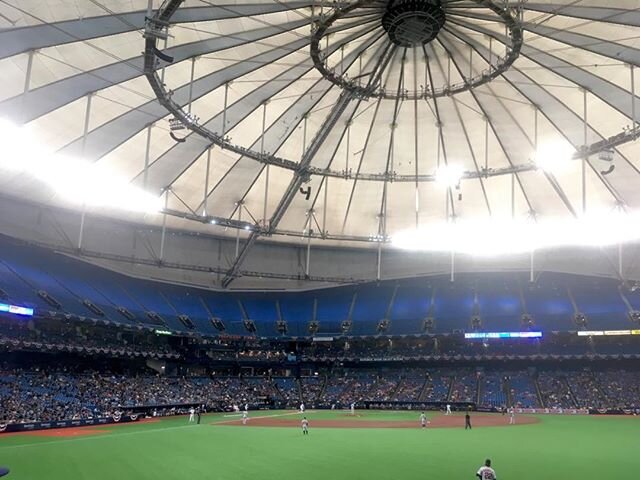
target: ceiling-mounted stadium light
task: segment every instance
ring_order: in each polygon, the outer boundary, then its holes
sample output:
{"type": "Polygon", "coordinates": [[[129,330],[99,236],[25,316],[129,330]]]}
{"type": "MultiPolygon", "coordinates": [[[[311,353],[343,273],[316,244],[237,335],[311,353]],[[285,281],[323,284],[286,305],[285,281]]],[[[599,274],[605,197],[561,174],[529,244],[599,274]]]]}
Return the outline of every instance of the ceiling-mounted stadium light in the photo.
{"type": "Polygon", "coordinates": [[[534,161],[537,166],[544,171],[550,173],[561,173],[566,171],[570,168],[571,162],[576,151],[574,147],[566,141],[560,140],[555,140],[540,144],[534,154],[534,161]]]}
{"type": "Polygon", "coordinates": [[[598,247],[640,240],[640,212],[623,212],[616,209],[607,209],[600,212],[596,211],[576,218],[554,217],[539,217],[534,221],[524,218],[516,219],[493,217],[481,219],[460,218],[455,222],[434,222],[421,228],[394,233],[392,237],[392,244],[401,249],[436,252],[456,252],[474,255],[490,255],[497,256],[529,252],[549,248],[569,246],[576,247],[598,247]]]}
{"type": "Polygon", "coordinates": [[[59,197],[81,205],[112,208],[148,213],[160,212],[162,205],[161,199],[131,184],[115,172],[109,170],[104,163],[87,161],[58,154],[44,147],[37,136],[27,128],[19,126],[0,118],[0,171],[10,172],[31,176],[54,190],[59,197]]]}
{"type": "Polygon", "coordinates": [[[463,168],[459,165],[451,164],[440,166],[436,171],[435,176],[436,182],[444,186],[449,187],[453,187],[458,186],[460,182],[464,173],[463,168]]]}

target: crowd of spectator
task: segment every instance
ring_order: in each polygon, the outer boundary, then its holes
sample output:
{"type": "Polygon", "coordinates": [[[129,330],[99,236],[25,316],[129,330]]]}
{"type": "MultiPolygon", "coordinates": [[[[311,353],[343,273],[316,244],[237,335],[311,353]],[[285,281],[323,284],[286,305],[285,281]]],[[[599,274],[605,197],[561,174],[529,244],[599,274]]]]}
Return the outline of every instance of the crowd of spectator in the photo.
{"type": "Polygon", "coordinates": [[[235,407],[267,405],[296,408],[303,402],[309,407],[344,408],[352,404],[395,402],[478,402],[479,407],[503,408],[508,407],[562,409],[586,408],[591,409],[638,408],[640,395],[640,372],[620,370],[596,371],[514,371],[434,368],[391,369],[379,370],[345,369],[321,372],[311,376],[299,377],[221,375],[177,376],[160,375],[149,370],[117,371],[98,369],[34,367],[26,369],[5,364],[0,367],[0,423],[62,420],[112,415],[117,411],[133,407],[158,407],[169,405],[206,404],[217,409],[231,409],[235,407]]]}

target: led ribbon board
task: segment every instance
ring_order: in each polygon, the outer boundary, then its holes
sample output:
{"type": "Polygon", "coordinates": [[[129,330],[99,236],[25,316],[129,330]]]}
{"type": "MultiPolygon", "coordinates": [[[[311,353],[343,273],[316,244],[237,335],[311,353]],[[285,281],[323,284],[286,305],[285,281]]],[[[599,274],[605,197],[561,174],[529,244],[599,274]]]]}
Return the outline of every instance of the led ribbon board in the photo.
{"type": "Polygon", "coordinates": [[[535,331],[533,332],[482,332],[484,333],[477,332],[469,333],[465,333],[465,339],[499,339],[522,338],[542,338],[542,331],[535,331]]]}
{"type": "Polygon", "coordinates": [[[29,316],[34,316],[34,309],[32,308],[0,303],[0,313],[9,313],[18,315],[29,316]]]}
{"type": "Polygon", "coordinates": [[[640,330],[606,330],[602,331],[578,331],[577,334],[579,336],[615,336],[636,335],[640,335],[640,330]]]}

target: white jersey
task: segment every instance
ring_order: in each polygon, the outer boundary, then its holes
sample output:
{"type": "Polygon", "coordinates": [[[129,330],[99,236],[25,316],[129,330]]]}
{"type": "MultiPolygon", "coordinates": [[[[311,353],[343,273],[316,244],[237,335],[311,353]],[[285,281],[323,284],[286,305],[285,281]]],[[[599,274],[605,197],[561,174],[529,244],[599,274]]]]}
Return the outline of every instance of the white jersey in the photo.
{"type": "Polygon", "coordinates": [[[483,466],[478,470],[477,475],[479,476],[481,480],[496,480],[496,476],[495,472],[491,467],[483,466]]]}
{"type": "Polygon", "coordinates": [[[299,405],[301,406],[299,407],[301,412],[304,412],[305,408],[304,404],[303,403],[299,405]]]}
{"type": "Polygon", "coordinates": [[[303,419],[301,423],[302,427],[302,428],[306,430],[308,427],[308,423],[309,423],[307,419],[303,419]]]}
{"type": "Polygon", "coordinates": [[[427,419],[425,414],[421,414],[420,417],[421,424],[426,424],[426,421],[427,419]]]}

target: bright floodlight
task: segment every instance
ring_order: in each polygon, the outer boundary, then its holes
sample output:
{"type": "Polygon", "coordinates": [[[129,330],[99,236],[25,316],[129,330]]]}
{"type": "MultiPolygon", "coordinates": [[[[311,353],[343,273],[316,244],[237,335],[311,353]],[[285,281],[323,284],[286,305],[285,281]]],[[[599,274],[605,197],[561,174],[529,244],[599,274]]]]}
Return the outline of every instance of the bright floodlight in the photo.
{"type": "Polygon", "coordinates": [[[547,172],[554,173],[560,173],[567,170],[575,153],[575,149],[572,145],[565,141],[559,140],[544,143],[539,145],[534,155],[534,161],[539,168],[547,172]]]}
{"type": "Polygon", "coordinates": [[[146,213],[159,212],[162,206],[159,197],[150,194],[142,189],[132,185],[124,178],[120,177],[99,164],[60,155],[47,149],[39,142],[37,137],[25,127],[0,119],[0,170],[32,176],[53,189],[59,196],[74,202],[91,206],[107,207],[146,213]]]}
{"type": "Polygon", "coordinates": [[[453,187],[458,185],[463,175],[463,170],[462,166],[449,164],[450,165],[444,165],[438,168],[435,174],[436,181],[440,184],[449,187],[453,187]]]}
{"type": "Polygon", "coordinates": [[[528,252],[547,248],[569,246],[598,247],[640,240],[640,213],[625,213],[613,210],[593,213],[576,219],[554,218],[539,218],[537,222],[530,219],[515,220],[494,218],[470,220],[459,219],[455,222],[444,222],[427,226],[417,230],[408,230],[392,235],[393,245],[400,248],[410,250],[438,252],[456,252],[477,255],[505,255],[528,252]]]}

